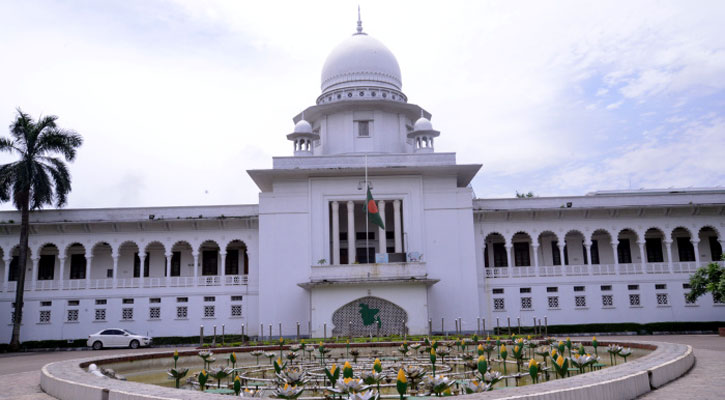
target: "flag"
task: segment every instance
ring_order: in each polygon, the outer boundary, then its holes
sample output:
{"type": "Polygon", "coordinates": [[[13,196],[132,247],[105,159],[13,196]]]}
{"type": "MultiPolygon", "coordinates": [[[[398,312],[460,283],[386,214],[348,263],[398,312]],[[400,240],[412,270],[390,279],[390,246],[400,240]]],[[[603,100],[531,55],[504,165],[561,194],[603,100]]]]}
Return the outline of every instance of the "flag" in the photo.
{"type": "Polygon", "coordinates": [[[384,230],[384,223],[381,217],[377,206],[373,198],[369,186],[367,189],[367,199],[365,207],[369,221],[384,230]]]}

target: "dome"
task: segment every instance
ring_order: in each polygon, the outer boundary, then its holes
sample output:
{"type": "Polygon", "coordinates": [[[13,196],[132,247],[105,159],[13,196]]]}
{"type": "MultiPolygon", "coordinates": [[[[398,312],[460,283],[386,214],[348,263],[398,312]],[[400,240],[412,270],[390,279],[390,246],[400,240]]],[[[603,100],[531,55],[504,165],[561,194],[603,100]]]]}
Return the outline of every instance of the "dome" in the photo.
{"type": "Polygon", "coordinates": [[[401,71],[396,58],[388,48],[378,40],[360,32],[351,36],[336,47],[327,58],[323,67],[321,77],[321,88],[323,93],[331,90],[349,87],[366,86],[372,86],[386,88],[400,91],[402,86],[401,71]]]}
{"type": "Polygon", "coordinates": [[[309,122],[303,119],[298,122],[295,125],[294,129],[294,133],[312,133],[312,127],[309,122]]]}
{"type": "Polygon", "coordinates": [[[432,125],[432,123],[428,119],[424,117],[421,117],[415,122],[414,127],[414,131],[428,131],[433,130],[432,125]]]}

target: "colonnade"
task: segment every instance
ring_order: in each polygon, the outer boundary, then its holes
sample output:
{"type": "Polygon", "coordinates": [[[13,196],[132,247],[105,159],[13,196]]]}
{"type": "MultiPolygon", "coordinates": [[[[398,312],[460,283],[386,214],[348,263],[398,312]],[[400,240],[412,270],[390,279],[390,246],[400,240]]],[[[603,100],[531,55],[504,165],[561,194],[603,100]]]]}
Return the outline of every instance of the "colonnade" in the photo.
{"type": "MultiPolygon", "coordinates": [[[[346,235],[348,254],[348,264],[353,264],[356,260],[356,238],[355,215],[355,201],[345,201],[347,213],[347,230],[346,235]]],[[[340,256],[340,201],[331,201],[331,211],[332,227],[331,231],[332,239],[332,265],[338,265],[341,263],[340,256]]],[[[393,214],[394,253],[403,253],[401,200],[392,200],[393,214]]],[[[385,230],[378,227],[378,240],[380,252],[385,252],[387,248],[387,236],[385,230]]],[[[386,222],[386,200],[378,200],[377,205],[382,220],[386,222]]]]}

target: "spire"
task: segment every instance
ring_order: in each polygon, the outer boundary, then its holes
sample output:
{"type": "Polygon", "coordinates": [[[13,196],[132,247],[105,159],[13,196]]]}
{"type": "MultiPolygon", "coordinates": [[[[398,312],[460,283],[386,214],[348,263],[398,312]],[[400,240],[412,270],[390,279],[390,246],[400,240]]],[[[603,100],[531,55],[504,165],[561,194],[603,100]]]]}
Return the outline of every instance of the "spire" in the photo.
{"type": "Polygon", "coordinates": [[[358,4],[358,13],[357,30],[357,34],[364,34],[363,31],[361,17],[360,11],[360,7],[358,4]]]}

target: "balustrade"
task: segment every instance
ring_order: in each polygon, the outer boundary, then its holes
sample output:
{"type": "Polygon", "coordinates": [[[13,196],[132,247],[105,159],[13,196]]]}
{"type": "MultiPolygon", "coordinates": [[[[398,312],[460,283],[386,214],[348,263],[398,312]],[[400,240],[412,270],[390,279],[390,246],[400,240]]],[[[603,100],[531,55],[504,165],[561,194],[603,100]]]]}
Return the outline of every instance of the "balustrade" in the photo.
{"type": "MultiPolygon", "coordinates": [[[[614,265],[610,264],[576,265],[554,266],[544,266],[534,267],[530,266],[520,267],[501,267],[485,268],[485,277],[493,279],[506,278],[548,277],[573,276],[629,275],[650,274],[665,274],[676,273],[689,274],[694,273],[697,269],[697,262],[678,262],[672,263],[672,268],[670,268],[670,264],[666,262],[660,263],[646,263],[643,265],[639,263],[631,263],[614,265]]],[[[725,265],[725,262],[719,261],[719,265],[725,265]]]]}

